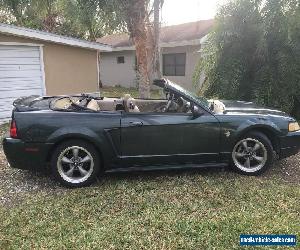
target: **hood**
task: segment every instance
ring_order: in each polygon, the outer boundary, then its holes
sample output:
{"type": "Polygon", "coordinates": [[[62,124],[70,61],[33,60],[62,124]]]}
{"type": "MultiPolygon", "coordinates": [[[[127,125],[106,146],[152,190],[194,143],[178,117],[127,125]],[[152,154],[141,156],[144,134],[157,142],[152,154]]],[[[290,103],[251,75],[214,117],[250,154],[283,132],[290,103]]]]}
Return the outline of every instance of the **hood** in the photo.
{"type": "Polygon", "coordinates": [[[256,104],[252,102],[239,101],[229,100],[220,100],[225,106],[225,114],[232,113],[250,113],[266,115],[272,115],[289,116],[285,112],[271,108],[256,104]]]}

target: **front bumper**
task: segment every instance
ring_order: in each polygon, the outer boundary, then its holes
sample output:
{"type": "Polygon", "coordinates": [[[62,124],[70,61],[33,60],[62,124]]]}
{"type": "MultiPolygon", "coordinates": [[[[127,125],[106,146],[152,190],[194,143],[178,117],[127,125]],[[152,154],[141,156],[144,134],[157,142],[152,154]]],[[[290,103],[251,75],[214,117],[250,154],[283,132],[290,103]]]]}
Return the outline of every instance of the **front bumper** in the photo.
{"type": "Polygon", "coordinates": [[[279,157],[280,159],[284,158],[297,154],[300,150],[300,131],[296,131],[294,132],[289,132],[287,135],[280,137],[280,147],[281,145],[279,157]]]}
{"type": "Polygon", "coordinates": [[[46,167],[47,160],[52,144],[42,143],[26,143],[19,139],[5,138],[3,141],[3,149],[10,166],[14,168],[36,170],[41,169],[46,167]]]}

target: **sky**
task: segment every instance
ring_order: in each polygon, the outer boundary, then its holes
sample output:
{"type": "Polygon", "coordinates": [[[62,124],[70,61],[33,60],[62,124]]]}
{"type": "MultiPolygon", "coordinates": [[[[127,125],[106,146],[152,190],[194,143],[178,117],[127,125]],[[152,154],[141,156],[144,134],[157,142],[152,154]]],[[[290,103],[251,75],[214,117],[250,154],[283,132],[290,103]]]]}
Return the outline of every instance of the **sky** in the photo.
{"type": "Polygon", "coordinates": [[[164,4],[162,10],[162,25],[171,25],[189,22],[200,20],[210,19],[214,17],[215,13],[216,13],[218,4],[221,4],[225,0],[164,0],[164,4]]]}

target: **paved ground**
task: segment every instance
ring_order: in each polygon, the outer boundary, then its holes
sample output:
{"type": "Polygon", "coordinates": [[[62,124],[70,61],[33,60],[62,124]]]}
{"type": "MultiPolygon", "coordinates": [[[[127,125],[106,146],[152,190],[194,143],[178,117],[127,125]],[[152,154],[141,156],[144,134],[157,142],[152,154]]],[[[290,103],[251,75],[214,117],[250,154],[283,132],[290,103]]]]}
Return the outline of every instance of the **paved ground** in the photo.
{"type": "MultiPolygon", "coordinates": [[[[1,145],[0,150],[0,205],[7,207],[13,206],[30,196],[37,194],[48,195],[57,195],[68,191],[62,187],[60,185],[53,181],[47,173],[39,173],[28,171],[9,168],[1,145]]],[[[260,178],[267,179],[273,179],[271,178],[281,179],[281,181],[296,184],[300,184],[300,153],[287,159],[276,162],[274,167],[271,169],[260,178]]],[[[7,129],[7,126],[1,126],[0,131],[0,138],[3,137],[7,129]]],[[[161,173],[150,173],[139,173],[139,175],[148,175],[155,174],[153,175],[170,174],[165,172],[161,173]]],[[[228,170],[220,169],[208,170],[196,170],[198,171],[230,171],[228,170]]],[[[111,178],[111,175],[104,177],[105,178],[111,178]]],[[[123,174],[113,174],[116,175],[125,175],[123,174]]]]}

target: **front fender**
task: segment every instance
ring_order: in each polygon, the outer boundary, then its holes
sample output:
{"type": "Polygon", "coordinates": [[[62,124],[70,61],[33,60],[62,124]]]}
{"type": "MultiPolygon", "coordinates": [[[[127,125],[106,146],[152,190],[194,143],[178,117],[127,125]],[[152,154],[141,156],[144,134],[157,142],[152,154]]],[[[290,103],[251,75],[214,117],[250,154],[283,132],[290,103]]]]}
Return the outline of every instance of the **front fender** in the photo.
{"type": "Polygon", "coordinates": [[[240,125],[235,131],[235,132],[233,135],[233,137],[234,141],[235,141],[243,135],[251,130],[260,129],[264,129],[269,131],[274,134],[278,136],[280,136],[282,133],[279,127],[273,122],[269,120],[259,119],[260,118],[256,118],[254,119],[248,120],[241,124],[240,125]]]}
{"type": "Polygon", "coordinates": [[[251,118],[245,120],[241,122],[241,118],[234,121],[228,121],[224,123],[222,123],[221,134],[221,153],[230,153],[234,145],[239,138],[245,134],[252,130],[261,130],[268,131],[269,133],[274,135],[278,137],[282,135],[282,131],[280,129],[275,123],[270,120],[259,118],[251,118]]]}

